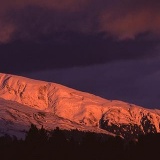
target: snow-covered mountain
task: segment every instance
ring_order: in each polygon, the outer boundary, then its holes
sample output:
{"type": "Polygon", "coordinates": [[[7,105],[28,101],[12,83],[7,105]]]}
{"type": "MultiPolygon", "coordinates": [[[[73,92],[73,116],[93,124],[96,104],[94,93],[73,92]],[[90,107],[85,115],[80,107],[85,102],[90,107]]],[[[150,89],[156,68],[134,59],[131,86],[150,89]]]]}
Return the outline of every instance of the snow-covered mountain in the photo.
{"type": "Polygon", "coordinates": [[[32,123],[40,127],[43,125],[44,128],[51,130],[58,126],[63,129],[77,129],[85,131],[90,131],[100,133],[104,133],[112,135],[119,135],[126,138],[135,137],[140,134],[153,133],[160,132],[160,110],[154,110],[143,108],[142,107],[120,101],[114,100],[107,100],[94,95],[78,91],[58,84],[47,82],[34,80],[18,76],[11,75],[7,74],[0,74],[0,134],[2,135],[6,134],[15,135],[21,137],[25,136],[25,131],[29,129],[31,123],[32,123]]]}

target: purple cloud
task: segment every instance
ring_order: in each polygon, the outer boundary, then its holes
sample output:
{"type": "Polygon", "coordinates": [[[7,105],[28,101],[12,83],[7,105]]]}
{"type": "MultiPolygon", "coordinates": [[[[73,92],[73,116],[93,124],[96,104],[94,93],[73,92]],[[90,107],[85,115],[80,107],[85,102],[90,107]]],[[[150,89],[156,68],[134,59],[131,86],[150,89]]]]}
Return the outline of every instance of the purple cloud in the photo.
{"type": "Polygon", "coordinates": [[[103,32],[119,39],[132,39],[136,36],[142,33],[148,32],[154,35],[159,35],[160,31],[160,2],[157,0],[150,0],[146,1],[142,0],[121,0],[123,1],[115,0],[98,0],[100,1],[94,0],[93,1],[87,0],[60,0],[39,0],[27,0],[9,1],[1,0],[0,12],[1,12],[0,22],[1,36],[0,42],[8,42],[8,40],[14,38],[21,38],[26,39],[33,36],[30,34],[31,28],[35,33],[35,38],[43,34],[48,34],[53,33],[59,31],[73,31],[91,34],[103,32]]]}

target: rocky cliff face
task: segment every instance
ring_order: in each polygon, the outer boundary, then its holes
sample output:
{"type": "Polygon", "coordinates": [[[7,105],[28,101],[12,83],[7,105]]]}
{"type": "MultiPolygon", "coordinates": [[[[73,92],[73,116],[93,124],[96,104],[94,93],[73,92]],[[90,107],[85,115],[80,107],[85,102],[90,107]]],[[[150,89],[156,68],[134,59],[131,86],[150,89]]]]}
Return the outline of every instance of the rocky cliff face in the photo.
{"type": "Polygon", "coordinates": [[[26,121],[20,124],[27,124],[27,126],[31,123],[39,124],[43,124],[47,129],[47,127],[51,129],[58,125],[62,128],[72,129],[75,128],[81,129],[87,131],[91,130],[95,132],[105,132],[106,134],[119,135],[125,138],[132,138],[136,137],[140,134],[160,132],[160,111],[147,109],[131,104],[119,101],[113,100],[113,101],[104,99],[94,95],[78,91],[58,84],[47,82],[39,81],[17,76],[4,74],[0,74],[0,93],[1,103],[0,107],[7,109],[8,106],[15,109],[16,104],[8,105],[6,101],[18,104],[15,110],[22,110],[19,112],[15,112],[11,114],[8,112],[4,114],[2,119],[2,113],[0,116],[1,120],[8,122],[7,117],[12,117],[11,123],[15,114],[18,118],[18,113],[21,117],[21,111],[26,115],[30,115],[31,118],[21,118],[21,120],[17,120],[16,124],[18,124],[24,120],[26,121]],[[63,125],[58,124],[61,121],[63,121],[63,125]],[[33,121],[29,120],[33,118],[33,121]]]}

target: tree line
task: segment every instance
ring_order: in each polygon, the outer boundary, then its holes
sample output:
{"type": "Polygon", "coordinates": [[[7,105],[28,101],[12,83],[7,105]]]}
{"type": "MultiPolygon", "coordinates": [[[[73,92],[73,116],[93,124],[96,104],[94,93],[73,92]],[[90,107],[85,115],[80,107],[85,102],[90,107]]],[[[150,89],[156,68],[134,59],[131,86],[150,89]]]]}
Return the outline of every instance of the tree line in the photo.
{"type": "Polygon", "coordinates": [[[119,137],[118,136],[114,137],[103,134],[99,134],[88,132],[84,132],[76,130],[67,131],[65,130],[61,130],[58,128],[52,131],[48,131],[43,128],[39,129],[34,125],[31,125],[30,131],[29,129],[24,140],[18,139],[15,137],[11,137],[7,135],[0,138],[0,160],[44,160],[122,160],[120,159],[127,160],[139,160],[156,159],[157,156],[159,156],[160,140],[160,133],[143,135],[139,136],[137,140],[126,141],[126,140],[119,137]]]}

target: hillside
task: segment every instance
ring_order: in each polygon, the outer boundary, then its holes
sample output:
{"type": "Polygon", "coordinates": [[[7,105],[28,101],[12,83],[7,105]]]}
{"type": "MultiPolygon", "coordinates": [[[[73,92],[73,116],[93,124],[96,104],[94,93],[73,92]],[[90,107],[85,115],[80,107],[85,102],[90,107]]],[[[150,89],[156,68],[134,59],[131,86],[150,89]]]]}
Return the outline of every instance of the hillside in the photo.
{"type": "Polygon", "coordinates": [[[116,100],[107,100],[97,96],[91,94],[78,91],[55,83],[34,80],[23,77],[1,73],[0,76],[0,112],[1,134],[6,132],[15,135],[21,134],[25,130],[29,127],[31,123],[41,126],[43,125],[46,129],[51,129],[57,126],[64,129],[73,129],[77,128],[81,130],[97,132],[102,132],[108,134],[115,135],[119,135],[125,138],[134,138],[140,134],[153,133],[160,132],[160,111],[155,109],[156,110],[147,109],[142,107],[116,100]]]}

